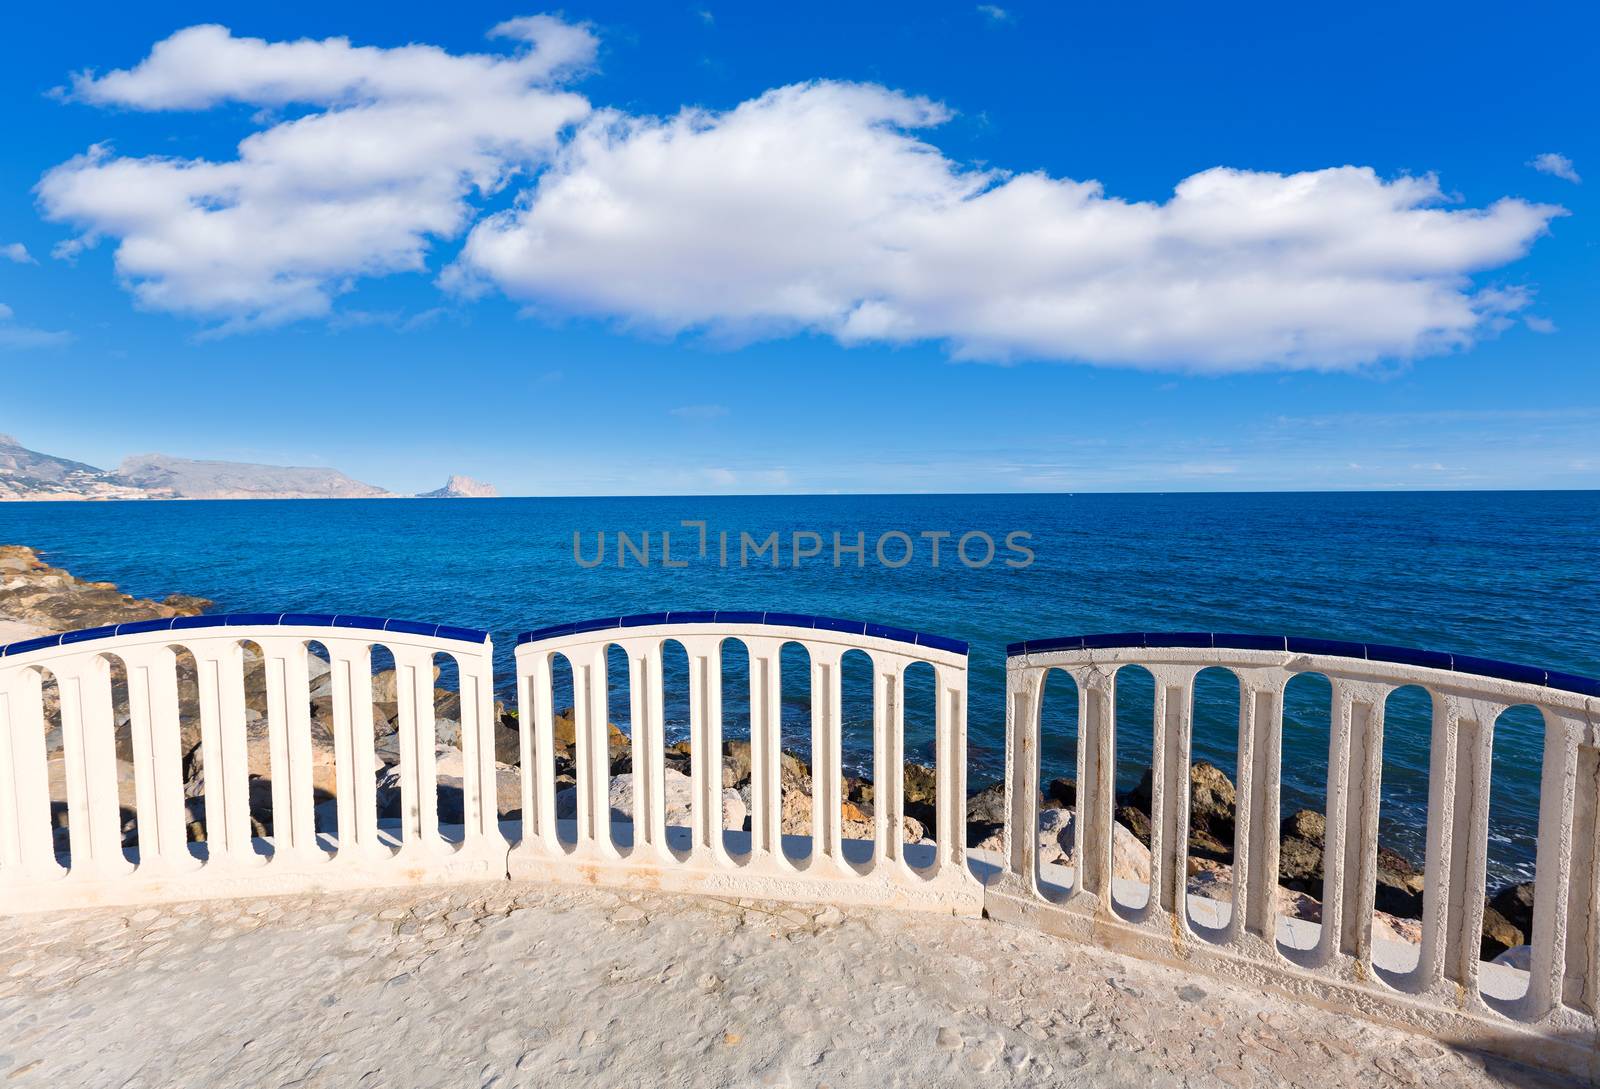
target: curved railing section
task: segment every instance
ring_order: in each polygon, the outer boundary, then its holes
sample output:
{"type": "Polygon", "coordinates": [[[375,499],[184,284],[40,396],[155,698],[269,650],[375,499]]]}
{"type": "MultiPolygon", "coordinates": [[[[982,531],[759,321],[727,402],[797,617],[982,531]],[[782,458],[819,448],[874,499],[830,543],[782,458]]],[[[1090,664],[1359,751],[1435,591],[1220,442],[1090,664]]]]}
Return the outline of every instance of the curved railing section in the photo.
{"type": "Polygon", "coordinates": [[[1437,1036],[1517,1054],[1536,1063],[1595,1075],[1600,1004],[1600,837],[1596,825],[1600,770],[1600,681],[1475,657],[1325,640],[1202,633],[1131,633],[1012,643],[1007,660],[1006,872],[985,893],[987,914],[1159,959],[1177,961],[1425,1028],[1437,1036]],[[1533,920],[1526,972],[1479,960],[1485,893],[1492,734],[1501,711],[1527,703],[1540,710],[1544,729],[1533,920]],[[1420,950],[1373,941],[1385,697],[1412,684],[1427,690],[1433,704],[1420,950]],[[1277,910],[1281,752],[1285,688],[1291,677],[1319,672],[1332,684],[1320,924],[1285,920],[1277,910]],[[1199,904],[1187,892],[1192,718],[1196,676],[1207,667],[1222,667],[1237,676],[1240,695],[1231,901],[1199,904]],[[1148,900],[1137,908],[1113,871],[1117,676],[1126,665],[1141,665],[1154,676],[1148,900]],[[1050,671],[1065,670],[1077,687],[1076,866],[1052,873],[1038,862],[1041,698],[1050,671]]]}
{"type": "Polygon", "coordinates": [[[556,626],[522,635],[516,653],[523,767],[535,770],[523,779],[523,833],[510,855],[511,875],[762,897],[892,905],[978,914],[983,892],[964,864],[967,644],[898,628],[793,613],[720,611],[642,614],[556,626]],[[873,670],[873,840],[851,841],[842,836],[841,659],[854,649],[867,655],[873,670]],[[905,670],[918,662],[932,666],[935,681],[936,817],[932,845],[904,843],[905,670]],[[791,642],[809,655],[811,836],[782,836],[781,652],[791,642]],[[748,653],[751,765],[749,829],[723,830],[722,647],[730,638],[740,641],[748,653]],[[690,780],[689,828],[667,827],[663,655],[669,640],[682,646],[688,665],[690,780]],[[626,655],[632,789],[631,820],[612,822],[608,743],[608,655],[613,646],[626,655]],[[558,658],[571,664],[576,806],[570,822],[558,818],[552,682],[558,658]]]}
{"type": "Polygon", "coordinates": [[[91,629],[10,644],[0,651],[0,911],[44,910],[62,907],[503,876],[506,850],[493,802],[494,765],[492,648],[486,631],[361,616],[310,614],[239,614],[175,618],[91,629]],[[442,831],[439,823],[435,782],[434,656],[453,658],[459,682],[464,824],[442,831]],[[380,645],[394,658],[400,820],[380,822],[377,801],[371,654],[380,645]],[[313,782],[311,643],[322,647],[332,705],[336,828],[318,833],[313,782]],[[191,842],[180,730],[198,725],[205,841],[191,842]],[[246,721],[246,647],[252,664],[259,658],[266,690],[265,738],[246,721]],[[270,834],[252,835],[252,766],[270,775],[270,834]],[[130,762],[136,842],[125,843],[118,771],[126,779],[130,762]],[[59,726],[59,757],[46,748],[47,719],[59,726]],[[187,654],[183,684],[193,692],[180,709],[180,654],[187,654]],[[113,670],[128,721],[116,722],[113,670]],[[66,849],[58,849],[54,825],[65,813],[66,849]],[[119,760],[118,730],[125,725],[126,759],[119,760]],[[52,806],[52,776],[66,804],[52,806]]]}

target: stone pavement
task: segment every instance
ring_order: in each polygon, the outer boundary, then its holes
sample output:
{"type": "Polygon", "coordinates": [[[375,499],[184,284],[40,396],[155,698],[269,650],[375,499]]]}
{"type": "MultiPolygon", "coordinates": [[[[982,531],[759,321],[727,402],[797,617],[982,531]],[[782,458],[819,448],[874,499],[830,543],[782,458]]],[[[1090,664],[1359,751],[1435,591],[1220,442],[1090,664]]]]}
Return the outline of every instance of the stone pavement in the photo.
{"type": "Polygon", "coordinates": [[[1185,1086],[1558,1086],[1561,1080],[1318,1009],[980,920],[565,888],[500,884],[120,909],[0,920],[0,1087],[326,1086],[684,1086],[907,1087],[993,1085],[1156,1089],[1185,1086]]]}

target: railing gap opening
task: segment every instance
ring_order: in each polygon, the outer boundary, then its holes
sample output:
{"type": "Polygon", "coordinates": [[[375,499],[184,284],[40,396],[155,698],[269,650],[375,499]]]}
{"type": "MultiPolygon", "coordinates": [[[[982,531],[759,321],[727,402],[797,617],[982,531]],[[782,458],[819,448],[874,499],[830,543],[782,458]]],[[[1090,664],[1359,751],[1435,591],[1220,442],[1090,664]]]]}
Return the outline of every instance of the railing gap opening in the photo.
{"type": "Polygon", "coordinates": [[[273,852],[275,830],[272,791],[271,742],[267,695],[266,661],[263,648],[252,640],[239,643],[244,699],[244,730],[246,748],[248,801],[252,845],[256,852],[270,856],[273,852]]]}
{"type": "Polygon", "coordinates": [[[690,850],[693,841],[689,808],[692,800],[690,785],[692,775],[690,655],[684,644],[676,639],[665,639],[661,647],[662,699],[665,745],[665,763],[663,799],[668,844],[671,850],[682,857],[690,850]]]}
{"type": "Polygon", "coordinates": [[[58,862],[69,870],[72,864],[71,854],[70,817],[67,792],[67,769],[62,739],[61,700],[60,686],[53,672],[41,666],[40,670],[44,739],[47,763],[48,791],[52,846],[58,862]]]}
{"type": "Polygon", "coordinates": [[[1382,721],[1382,756],[1375,862],[1366,882],[1372,905],[1370,928],[1373,966],[1380,979],[1400,989],[1412,989],[1414,973],[1420,961],[1427,834],[1428,785],[1431,769],[1431,734],[1435,708],[1433,696],[1421,685],[1406,685],[1391,690],[1384,699],[1382,721]]]}
{"type": "Polygon", "coordinates": [[[330,650],[321,641],[309,640],[305,646],[308,686],[312,762],[313,825],[323,850],[334,850],[339,829],[339,808],[336,762],[328,756],[336,750],[332,708],[334,684],[330,650]]]}
{"type": "MultiPolygon", "coordinates": [[[[1071,672],[1055,667],[1046,672],[1041,691],[1039,761],[1038,775],[1042,786],[1035,852],[1038,889],[1047,899],[1062,903],[1075,888],[1075,832],[1081,817],[1079,810],[1079,688],[1071,672]]],[[[969,825],[969,836],[979,845],[998,849],[1002,829],[990,827],[991,822],[1004,822],[1003,798],[992,807],[986,806],[971,815],[976,818],[969,825]]]]}
{"type": "MultiPolygon", "coordinates": [[[[941,769],[937,741],[937,678],[934,668],[926,662],[912,662],[903,671],[903,769],[901,773],[902,809],[904,817],[904,843],[909,846],[935,841],[939,834],[937,815],[939,774],[949,769],[941,769]]],[[[905,855],[915,869],[931,868],[932,858],[924,859],[928,852],[911,850],[905,855]]]]}
{"type": "MultiPolygon", "coordinates": [[[[838,764],[841,781],[838,797],[840,834],[845,846],[841,846],[842,857],[849,863],[858,866],[869,866],[876,856],[875,727],[874,714],[892,714],[887,704],[879,708],[877,701],[885,684],[898,688],[898,679],[886,680],[878,676],[874,661],[863,651],[851,649],[840,656],[838,673],[840,718],[838,764]]],[[[813,760],[813,775],[818,773],[818,764],[813,760]]]]}
{"type": "Polygon", "coordinates": [[[1543,713],[1536,706],[1521,704],[1504,709],[1493,724],[1488,790],[1489,797],[1484,876],[1484,920],[1479,955],[1486,963],[1479,971],[1479,988],[1490,1005],[1515,1016],[1516,1011],[1508,1006],[1527,995],[1534,940],[1533,923],[1535,863],[1518,863],[1518,848],[1526,858],[1537,841],[1540,803],[1540,777],[1507,775],[1503,770],[1515,767],[1534,769],[1544,766],[1546,727],[1543,713]]]}
{"type": "Polygon", "coordinates": [[[751,745],[752,718],[750,678],[752,665],[749,647],[743,640],[729,637],[721,640],[719,646],[720,705],[721,709],[720,751],[717,755],[717,780],[722,791],[721,813],[724,850],[737,861],[746,861],[750,850],[749,835],[752,814],[751,745]]]}
{"type": "Polygon", "coordinates": [[[1280,765],[1281,770],[1278,887],[1273,890],[1276,901],[1278,947],[1285,957],[1304,965],[1318,964],[1335,947],[1320,925],[1323,920],[1326,867],[1324,844],[1328,834],[1329,766],[1332,732],[1333,687],[1328,677],[1318,672],[1297,673],[1285,683],[1280,765]]]}
{"type": "Polygon", "coordinates": [[[203,787],[206,757],[202,740],[198,669],[194,654],[184,646],[173,646],[178,684],[179,735],[184,787],[186,838],[192,854],[199,859],[205,857],[207,849],[196,844],[204,844],[208,840],[209,818],[204,802],[203,787]]]}
{"type": "Polygon", "coordinates": [[[609,832],[612,843],[617,850],[627,852],[637,842],[641,830],[634,825],[633,792],[646,788],[641,774],[635,774],[636,763],[642,774],[643,750],[633,718],[632,676],[627,649],[612,642],[605,647],[604,658],[606,675],[605,704],[599,711],[604,720],[607,749],[605,759],[608,769],[609,832]]]}
{"type": "Polygon", "coordinates": [[[1143,910],[1150,903],[1150,848],[1155,769],[1151,766],[1155,742],[1156,681],[1149,669],[1137,664],[1121,666],[1115,677],[1114,777],[1111,884],[1113,905],[1127,914],[1143,910]]]}
{"type": "Polygon", "coordinates": [[[811,655],[801,643],[791,641],[783,644],[779,654],[780,691],[780,792],[782,847],[785,856],[796,863],[812,857],[812,823],[811,734],[812,724],[811,655]]]}
{"type": "Polygon", "coordinates": [[[577,845],[575,820],[578,814],[574,682],[574,667],[567,655],[558,653],[551,656],[550,669],[551,706],[553,713],[553,745],[555,805],[558,840],[569,849],[577,845]]]}
{"type": "Polygon", "coordinates": [[[139,832],[137,810],[137,792],[135,779],[127,667],[120,655],[102,655],[108,666],[112,717],[112,731],[115,749],[118,804],[122,847],[125,858],[131,863],[138,860],[139,832]]]}
{"type": "MultiPolygon", "coordinates": [[[[1188,798],[1182,811],[1187,834],[1169,855],[1174,865],[1181,867],[1184,907],[1191,930],[1207,940],[1220,941],[1236,912],[1244,911],[1237,894],[1240,886],[1236,854],[1240,777],[1238,762],[1242,690],[1239,676],[1230,669],[1213,666],[1201,670],[1195,675],[1192,694],[1187,781],[1169,781],[1170,787],[1182,791],[1188,798]]],[[[1169,799],[1167,827],[1176,835],[1180,807],[1177,799],[1169,799]]],[[[1177,750],[1179,738],[1171,737],[1168,760],[1182,762],[1177,750]]],[[[1168,720],[1180,709],[1168,708],[1168,720]]]]}

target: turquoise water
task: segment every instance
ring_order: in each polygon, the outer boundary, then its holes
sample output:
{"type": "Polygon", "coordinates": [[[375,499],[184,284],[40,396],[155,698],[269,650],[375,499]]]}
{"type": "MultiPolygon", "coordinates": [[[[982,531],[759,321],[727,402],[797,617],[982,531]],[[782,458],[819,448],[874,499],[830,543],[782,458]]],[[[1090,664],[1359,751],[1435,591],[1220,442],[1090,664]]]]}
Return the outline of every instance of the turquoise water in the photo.
{"type": "MultiPolygon", "coordinates": [[[[443,621],[492,630],[508,689],[514,635],[531,627],[574,619],[670,609],[761,609],[809,612],[896,624],[971,642],[970,781],[975,787],[1002,775],[1004,646],[1011,640],[1098,631],[1230,631],[1319,636],[1472,653],[1589,675],[1600,674],[1600,493],[1510,493],[781,497],[0,504],[0,540],[42,547],[54,563],[145,597],[183,591],[215,599],[222,611],[347,612],[443,621]],[[776,530],[784,543],[783,568],[738,565],[740,531],[759,541],[776,530]],[[970,569],[951,555],[957,536],[976,529],[989,533],[999,548],[991,564],[970,569]],[[918,552],[901,568],[884,567],[872,553],[880,534],[904,531],[918,552]],[[649,530],[652,566],[617,567],[615,533],[628,532],[636,543],[649,530]],[[1005,566],[1005,535],[1025,531],[1036,561],[1022,569],[1005,566]],[[790,533],[820,533],[824,552],[791,567],[790,533]],[[606,564],[586,570],[573,561],[573,531],[582,532],[583,556],[593,558],[597,531],[607,532],[606,564]],[[864,567],[848,553],[833,567],[831,541],[836,530],[847,544],[865,533],[864,567]],[[938,568],[930,566],[925,531],[949,531],[938,568]],[[707,559],[698,557],[698,530],[678,525],[685,518],[708,522],[707,559]],[[662,568],[659,534],[671,529],[673,558],[687,567],[662,568]],[[718,530],[731,532],[729,567],[718,566],[718,530]]],[[[1537,817],[1538,724],[1513,711],[1496,732],[1491,861],[1497,879],[1529,872],[1537,817]]],[[[1420,860],[1427,756],[1427,708],[1413,693],[1400,693],[1391,704],[1385,745],[1384,841],[1420,860]]],[[[1291,691],[1285,737],[1284,810],[1321,805],[1326,769],[1326,685],[1307,677],[1291,691]]],[[[1232,772],[1237,714],[1228,682],[1204,676],[1197,707],[1195,752],[1232,772]]],[[[1131,786],[1149,755],[1148,687],[1130,675],[1119,687],[1119,774],[1131,786]]],[[[1045,773],[1071,773],[1071,715],[1065,699],[1046,706],[1045,773]]],[[[847,691],[847,755],[858,768],[871,758],[865,687],[847,691]]],[[[805,709],[799,697],[786,702],[786,735],[800,748],[805,709]]],[[[908,725],[907,751],[926,757],[932,737],[924,722],[908,725]]],[[[736,673],[729,682],[729,716],[739,717],[736,673]]],[[[898,562],[904,547],[894,538],[884,548],[898,562]]],[[[975,562],[984,552],[976,538],[967,553],[975,562]]],[[[681,726],[681,699],[668,704],[681,726]]]]}

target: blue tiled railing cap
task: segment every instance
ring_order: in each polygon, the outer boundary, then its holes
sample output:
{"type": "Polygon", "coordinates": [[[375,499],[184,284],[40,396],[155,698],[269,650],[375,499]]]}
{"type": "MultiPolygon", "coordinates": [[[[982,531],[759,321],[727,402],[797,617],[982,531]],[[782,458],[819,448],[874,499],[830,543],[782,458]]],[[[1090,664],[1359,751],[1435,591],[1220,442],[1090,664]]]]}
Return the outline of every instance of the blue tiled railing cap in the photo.
{"type": "Polygon", "coordinates": [[[969,644],[963,641],[908,629],[851,620],[795,613],[740,610],[698,610],[641,614],[551,625],[519,634],[516,641],[519,645],[597,631],[656,625],[716,623],[720,624],[776,626],[861,635],[921,646],[961,655],[969,654],[969,644]]]}
{"type": "Polygon", "coordinates": [[[1600,697],[1600,680],[1582,676],[1485,658],[1370,643],[1358,643],[1312,638],[1223,633],[1134,633],[1096,634],[1049,638],[1010,643],[1007,647],[1007,657],[1066,650],[1165,648],[1199,648],[1282,651],[1287,653],[1349,658],[1416,666],[1535,685],[1600,697]]]}
{"type": "Polygon", "coordinates": [[[0,647],[0,657],[8,657],[43,649],[128,635],[165,631],[182,631],[215,628],[258,626],[303,627],[333,627],[416,635],[481,644],[489,641],[489,631],[394,619],[353,615],[278,613],[238,613],[166,618],[92,628],[14,642],[0,647]]]}

